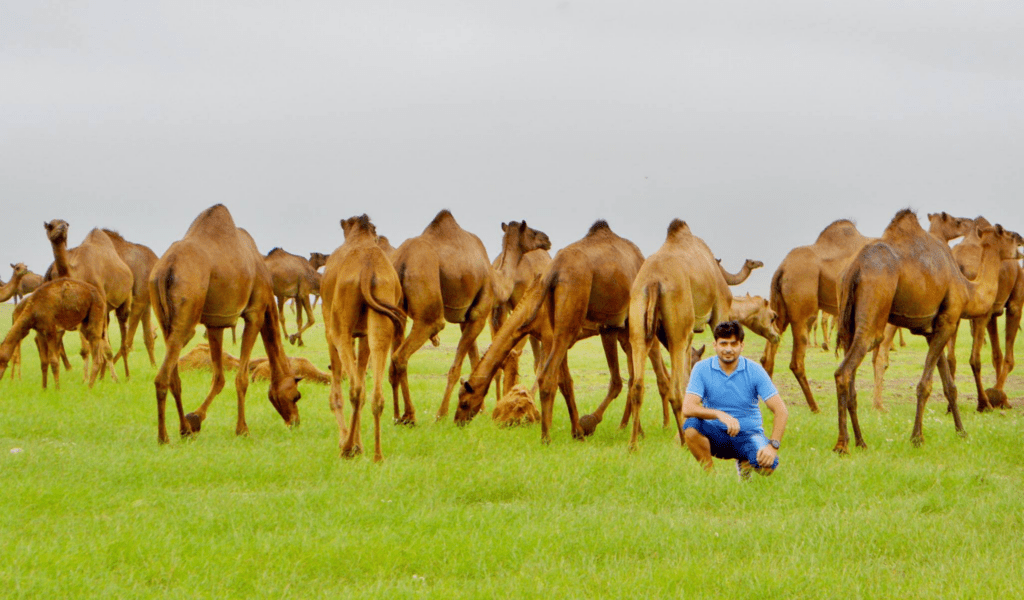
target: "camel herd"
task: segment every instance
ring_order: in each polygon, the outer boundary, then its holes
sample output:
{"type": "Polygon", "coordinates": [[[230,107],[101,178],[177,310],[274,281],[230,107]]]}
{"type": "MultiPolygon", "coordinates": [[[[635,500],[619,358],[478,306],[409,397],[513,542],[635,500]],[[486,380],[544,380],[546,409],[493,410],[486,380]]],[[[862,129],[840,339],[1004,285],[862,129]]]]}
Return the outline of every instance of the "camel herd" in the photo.
{"type": "Polygon", "coordinates": [[[448,323],[458,323],[461,333],[436,418],[447,416],[452,394],[458,392],[454,421],[468,423],[481,409],[493,379],[500,397],[517,385],[519,357],[528,339],[532,344],[543,441],[549,441],[555,393],[560,390],[568,408],[571,436],[580,439],[592,434],[623,387],[618,364],[618,347],[629,357],[626,405],[620,427],[633,423],[628,447],[635,449],[643,432],[640,419],[646,363],[650,361],[662,400],[663,426],[672,419],[682,435],[681,403],[691,367],[701,354],[692,348],[693,334],[732,318],[768,341],[761,362],[771,375],[782,332],[792,326],[793,347],[790,367],[812,412],[819,412],[804,367],[810,332],[820,314],[834,316],[837,343],[845,354],[835,374],[839,423],[838,452],[848,452],[847,415],[858,446],[866,446],[858,423],[854,375],[865,354],[874,349],[876,407],[882,410],[881,394],[889,347],[899,326],[928,339],[928,351],[919,385],[912,442],[923,441],[922,416],[937,366],[957,432],[964,432],[956,402],[953,346],[961,319],[971,320],[971,366],[978,392],[978,410],[1009,406],[1003,387],[1013,366],[1013,346],[1024,303],[1024,276],[1020,263],[1021,236],[985,220],[930,213],[927,232],[911,210],[899,211],[880,238],[865,238],[848,219],[833,222],[811,244],[790,250],[772,277],[770,298],[734,296],[730,289],[763,263],[748,259],[739,273],[728,273],[683,220],[672,220],[663,246],[646,259],[634,243],[615,234],[605,221],[596,221],[584,237],[551,256],[548,236],[522,222],[503,223],[502,252],[491,262],[479,237],[462,229],[448,210],[442,210],[420,234],[393,248],[365,214],[341,221],[345,242],[331,254],[312,253],[309,260],[274,247],[265,257],[222,204],[201,212],[184,235],[161,256],[109,229],[92,229],[77,248],[67,249],[68,222],[57,219],[44,225],[55,259],[43,279],[16,263],[11,281],[0,285],[0,301],[16,297],[14,324],[0,347],[0,379],[12,360],[18,365],[21,340],[35,329],[44,389],[50,372],[59,388],[64,332],[78,329],[89,386],[120,358],[129,379],[128,354],[140,322],[151,365],[156,366],[150,307],[164,338],[166,353],[155,378],[159,442],[168,443],[164,412],[168,390],[174,398],[182,437],[199,432],[212,402],[225,385],[223,331],[241,319],[244,324],[235,380],[237,400],[236,434],[246,434],[245,405],[253,346],[260,336],[268,358],[258,368],[270,378],[269,399],[287,425],[299,423],[297,366],[285,353],[284,339],[302,346],[302,336],[315,322],[313,308],[320,297],[330,361],[330,406],[337,421],[342,457],[362,453],[360,433],[367,367],[373,368],[374,460],[382,460],[380,421],[384,406],[383,382],[387,371],[396,423],[414,424],[417,418],[407,379],[409,358],[448,323]],[[599,334],[609,368],[609,390],[593,414],[579,414],[566,352],[580,339],[599,334]],[[206,328],[213,385],[197,410],[184,413],[179,358],[200,323],[206,328]],[[989,390],[982,385],[980,351],[987,331],[992,343],[997,385],[989,390]],[[114,355],[106,337],[109,311],[116,313],[122,345],[114,355]],[[288,335],[283,307],[290,298],[296,305],[297,331],[288,335]],[[1001,352],[994,318],[1006,312],[1006,355],[1001,352]],[[481,356],[476,340],[489,322],[493,341],[481,356]],[[347,377],[352,416],[345,419],[342,383],[347,377]],[[469,377],[458,384],[466,356],[472,365],[469,377]],[[668,369],[660,348],[668,349],[668,369]]]}

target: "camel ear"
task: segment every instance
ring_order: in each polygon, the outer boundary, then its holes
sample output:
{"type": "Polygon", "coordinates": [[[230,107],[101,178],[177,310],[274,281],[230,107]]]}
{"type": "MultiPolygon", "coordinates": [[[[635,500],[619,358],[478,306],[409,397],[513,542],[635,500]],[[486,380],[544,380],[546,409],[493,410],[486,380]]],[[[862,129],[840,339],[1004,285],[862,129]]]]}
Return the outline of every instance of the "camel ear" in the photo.
{"type": "Polygon", "coordinates": [[[527,228],[527,224],[525,220],[523,220],[520,226],[522,230],[528,229],[527,228]]]}
{"type": "Polygon", "coordinates": [[[504,222],[501,223],[501,228],[503,232],[507,231],[507,224],[504,222]]]}
{"type": "Polygon", "coordinates": [[[471,386],[469,382],[464,379],[462,379],[461,383],[466,393],[470,393],[470,394],[474,393],[473,387],[471,386]]]}

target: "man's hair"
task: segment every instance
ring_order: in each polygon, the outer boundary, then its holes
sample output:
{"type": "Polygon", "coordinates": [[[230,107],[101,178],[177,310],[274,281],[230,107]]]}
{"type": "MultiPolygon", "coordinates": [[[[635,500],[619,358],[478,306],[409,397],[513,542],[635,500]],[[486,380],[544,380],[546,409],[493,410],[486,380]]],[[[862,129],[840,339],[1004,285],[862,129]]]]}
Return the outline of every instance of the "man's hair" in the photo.
{"type": "Polygon", "coordinates": [[[744,338],[744,330],[738,321],[734,320],[720,322],[714,329],[713,334],[716,341],[723,338],[735,337],[737,341],[743,342],[744,338]]]}

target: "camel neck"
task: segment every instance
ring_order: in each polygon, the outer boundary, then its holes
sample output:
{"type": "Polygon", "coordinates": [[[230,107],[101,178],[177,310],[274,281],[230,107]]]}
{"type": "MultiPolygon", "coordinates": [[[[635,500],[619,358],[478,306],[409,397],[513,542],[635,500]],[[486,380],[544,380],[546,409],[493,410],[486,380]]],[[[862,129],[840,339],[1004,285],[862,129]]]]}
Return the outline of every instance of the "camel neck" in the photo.
{"type": "Polygon", "coordinates": [[[70,267],[68,255],[66,238],[52,243],[56,272],[58,277],[70,277],[70,267]]]}
{"type": "Polygon", "coordinates": [[[967,280],[968,302],[963,312],[962,317],[974,317],[981,316],[990,312],[998,290],[999,275],[1002,262],[998,247],[994,245],[983,246],[978,275],[974,280],[967,280]]]}
{"type": "Polygon", "coordinates": [[[751,273],[749,266],[745,264],[737,274],[731,274],[725,270],[721,263],[717,263],[720,270],[728,285],[738,285],[744,283],[751,273]]]}
{"type": "Polygon", "coordinates": [[[24,277],[25,273],[16,273],[9,282],[0,286],[0,302],[4,302],[10,299],[17,292],[21,279],[24,277]]]}

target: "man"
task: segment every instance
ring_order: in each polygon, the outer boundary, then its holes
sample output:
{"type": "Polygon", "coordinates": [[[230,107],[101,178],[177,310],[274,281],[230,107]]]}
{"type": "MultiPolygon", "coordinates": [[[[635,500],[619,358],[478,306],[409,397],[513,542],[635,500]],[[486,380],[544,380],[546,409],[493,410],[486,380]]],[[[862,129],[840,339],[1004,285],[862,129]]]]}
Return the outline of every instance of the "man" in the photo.
{"type": "Polygon", "coordinates": [[[683,404],[683,415],[688,418],[683,424],[684,443],[707,472],[713,469],[713,457],[724,459],[736,459],[740,475],[746,479],[753,468],[763,475],[770,475],[778,465],[778,453],[789,413],[770,378],[761,365],[742,356],[744,331],[738,321],[727,321],[717,325],[714,330],[716,356],[699,362],[692,371],[683,404]],[[759,396],[775,416],[771,439],[765,437],[758,401],[759,396]]]}

